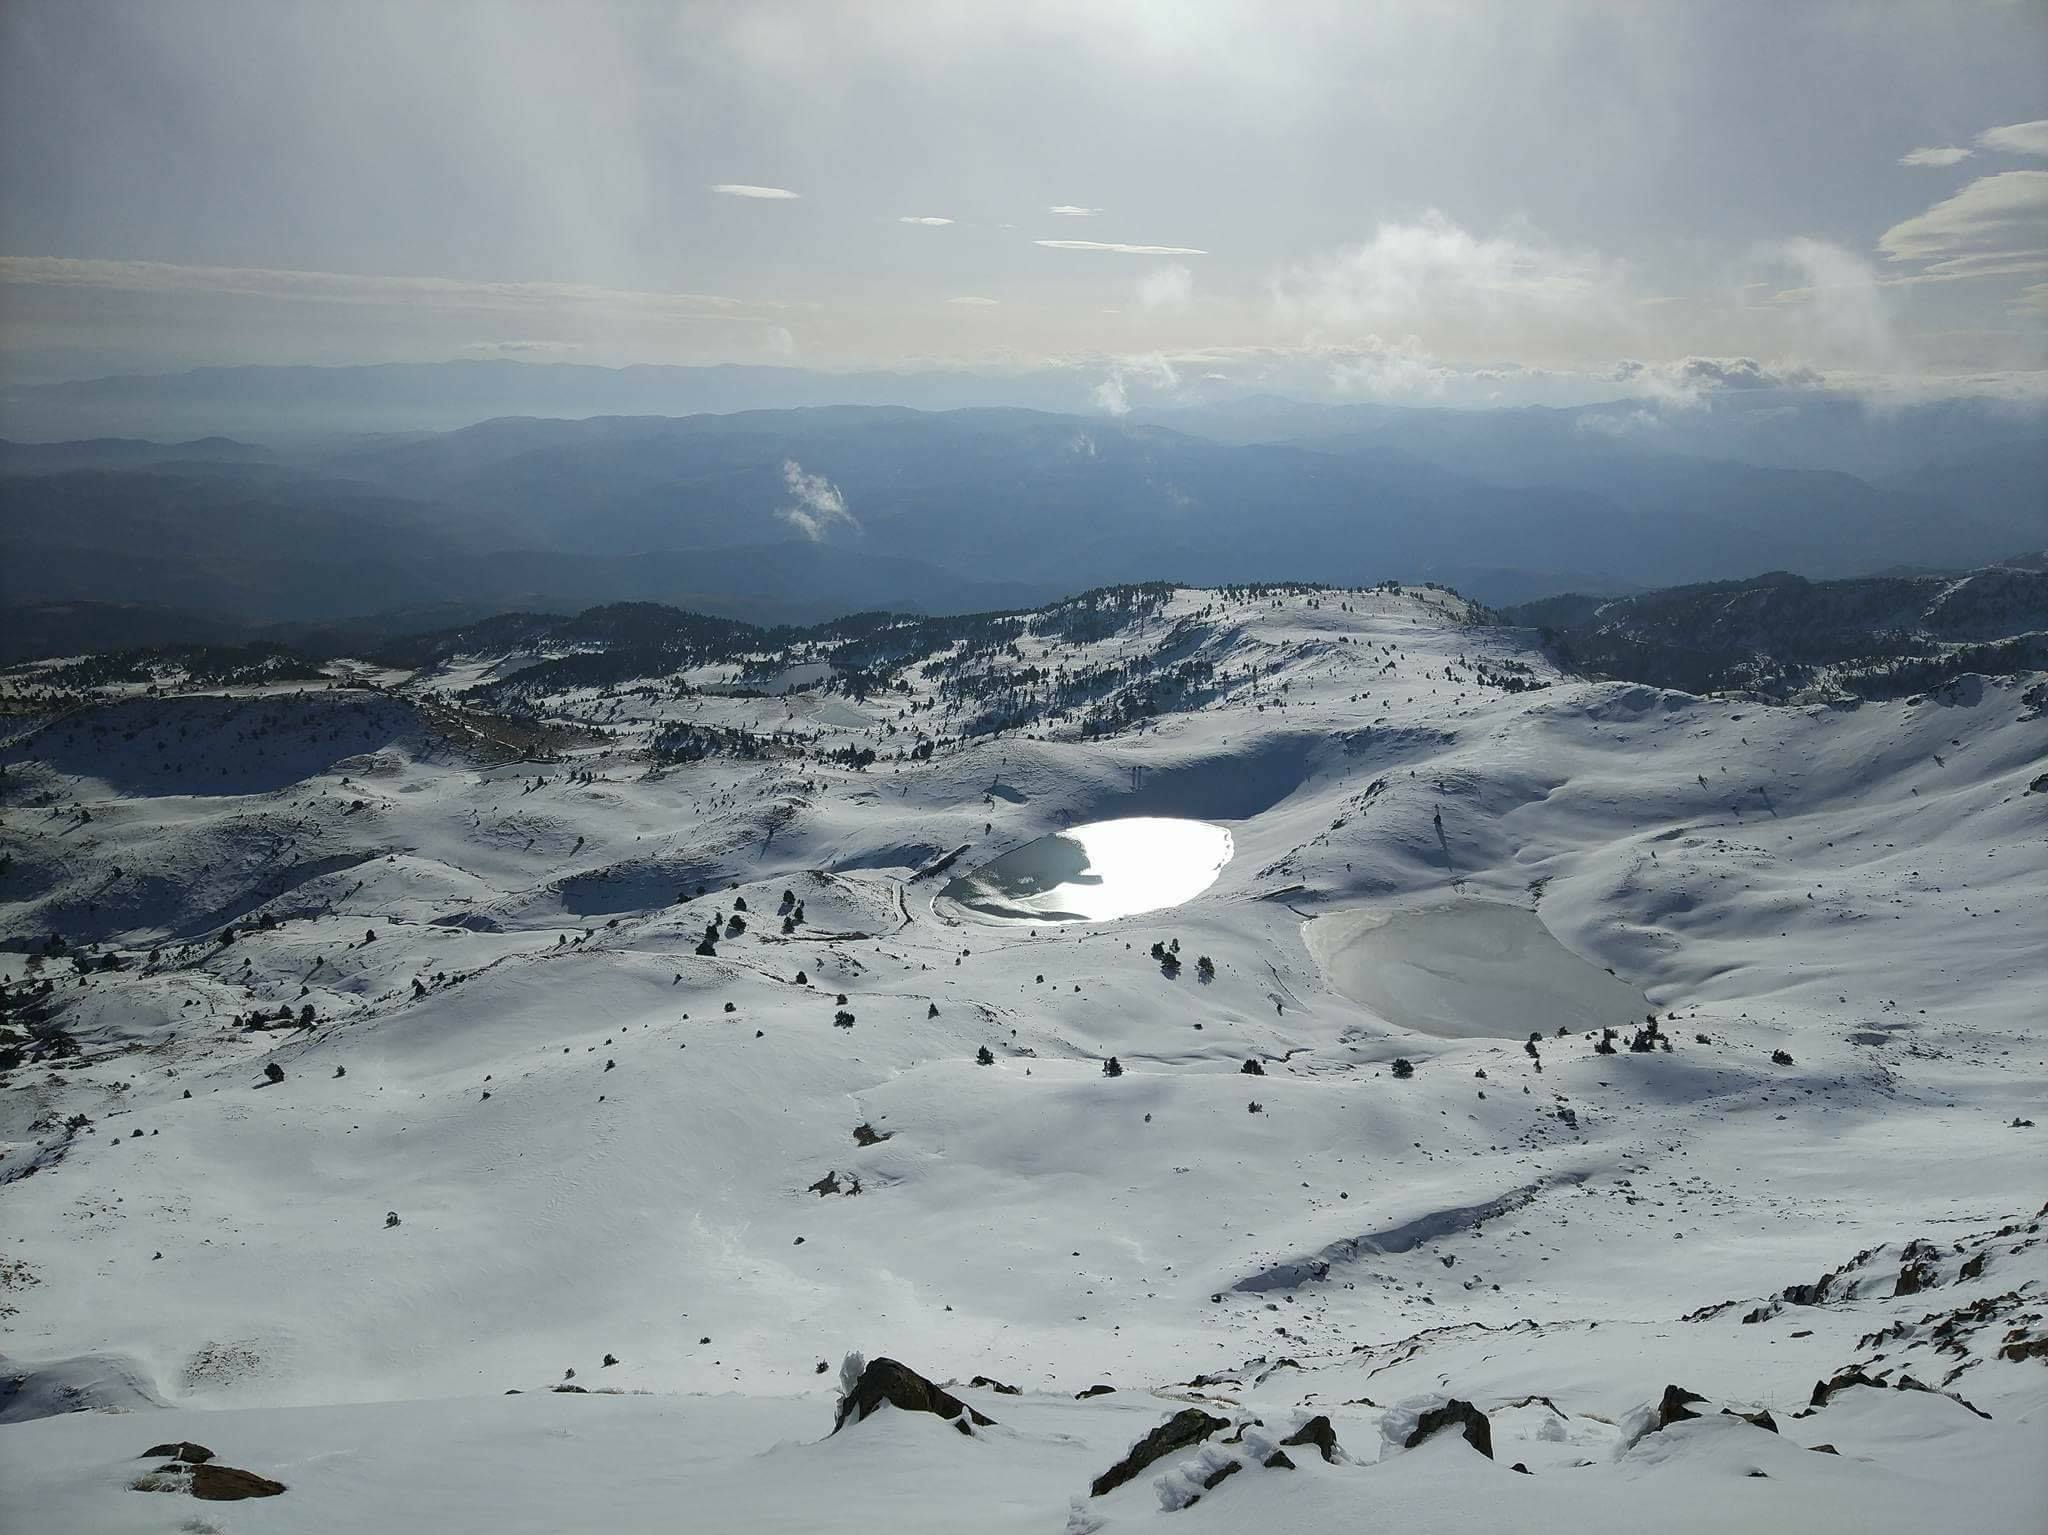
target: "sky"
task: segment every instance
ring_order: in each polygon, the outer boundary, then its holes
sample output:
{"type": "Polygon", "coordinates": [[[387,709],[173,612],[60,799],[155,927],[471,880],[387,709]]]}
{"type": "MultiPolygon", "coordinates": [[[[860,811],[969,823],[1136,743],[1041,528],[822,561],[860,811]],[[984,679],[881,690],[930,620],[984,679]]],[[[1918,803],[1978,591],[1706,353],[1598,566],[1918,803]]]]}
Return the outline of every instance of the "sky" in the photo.
{"type": "Polygon", "coordinates": [[[1334,398],[1472,401],[1664,396],[1761,385],[2048,394],[2048,0],[1547,3],[886,0],[876,4],[285,0],[10,0],[0,11],[0,341],[13,382],[239,363],[350,363],[484,357],[597,364],[742,362],[831,369],[1093,367],[1108,411],[1212,381],[1334,398]]]}

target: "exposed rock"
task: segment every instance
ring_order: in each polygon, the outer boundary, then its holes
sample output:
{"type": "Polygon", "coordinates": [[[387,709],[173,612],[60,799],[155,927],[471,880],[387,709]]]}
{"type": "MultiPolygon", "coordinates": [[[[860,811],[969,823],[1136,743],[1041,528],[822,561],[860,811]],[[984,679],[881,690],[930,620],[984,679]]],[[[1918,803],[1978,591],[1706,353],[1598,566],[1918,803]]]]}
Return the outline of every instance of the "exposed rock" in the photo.
{"type": "Polygon", "coordinates": [[[852,1390],[840,1401],[834,1433],[851,1421],[860,1422],[885,1403],[904,1411],[930,1413],[953,1422],[962,1433],[971,1435],[973,1426],[990,1426],[995,1422],[942,1388],[894,1359],[879,1357],[866,1364],[852,1390]]]}
{"type": "Polygon", "coordinates": [[[1691,1410],[1691,1405],[1705,1402],[1706,1398],[1672,1384],[1667,1386],[1656,1410],[1651,1432],[1661,1431],[1678,1421],[1696,1418],[1700,1415],[1691,1410]]]}
{"type": "Polygon", "coordinates": [[[144,1452],[141,1458],[153,1458],[164,1457],[194,1465],[202,1464],[212,1459],[214,1452],[204,1446],[187,1441],[158,1444],[144,1452]]]}
{"type": "Polygon", "coordinates": [[[1936,1248],[1924,1241],[1909,1243],[1902,1255],[1903,1261],[1893,1292],[1894,1297],[1911,1296],[1938,1285],[1940,1281],[1935,1262],[1939,1255],[1936,1248]]]}
{"type": "Polygon", "coordinates": [[[1293,1432],[1279,1442],[1285,1446],[1313,1445],[1326,1463],[1337,1463],[1342,1453],[1335,1438],[1333,1425],[1326,1415],[1318,1415],[1309,1419],[1293,1432]]]}
{"type": "Polygon", "coordinates": [[[977,1375],[969,1383],[971,1387],[989,1389],[998,1394],[1011,1395],[1021,1395],[1021,1388],[1005,1384],[983,1375],[977,1375]]]}
{"type": "Polygon", "coordinates": [[[1116,1388],[1102,1383],[1098,1383],[1076,1393],[1076,1399],[1080,1400],[1113,1393],[1116,1388]]]}
{"type": "Polygon", "coordinates": [[[1831,1380],[1816,1383],[1809,1400],[1809,1408],[1818,1408],[1826,1405],[1833,1395],[1842,1390],[1855,1386],[1861,1386],[1881,1388],[1883,1383],[1852,1367],[1835,1375],[1831,1380]]]}
{"type": "Polygon", "coordinates": [[[196,1498],[212,1501],[228,1501],[279,1495],[286,1490],[284,1484],[242,1469],[204,1462],[193,1471],[191,1493],[196,1498]]]}
{"type": "Polygon", "coordinates": [[[1296,1463],[1281,1450],[1276,1450],[1263,1461],[1263,1465],[1269,1469],[1296,1469],[1296,1463]]]}
{"type": "Polygon", "coordinates": [[[1823,1443],[1809,1447],[1811,1451],[1818,1453],[1824,1453],[1832,1455],[1839,1455],[1839,1451],[1830,1443],[1823,1443]]]}
{"type": "Polygon", "coordinates": [[[1773,1433],[1779,1432],[1772,1415],[1767,1409],[1760,1409],[1753,1413],[1740,1412],[1730,1408],[1723,1408],[1722,1415],[1735,1417],[1773,1433]]]}
{"type": "Polygon", "coordinates": [[[1212,1490],[1227,1478],[1243,1469],[1243,1462],[1232,1459],[1219,1467],[1203,1478],[1201,1484],[1205,1490],[1212,1490]]]}
{"type": "Polygon", "coordinates": [[[1403,1443],[1404,1450],[1414,1448],[1445,1428],[1458,1426],[1468,1443],[1489,1459],[1493,1456],[1490,1422],[1485,1414],[1467,1401],[1452,1399],[1420,1413],[1415,1427],[1403,1443]]]}
{"type": "Polygon", "coordinates": [[[1134,1444],[1126,1456],[1095,1479],[1091,1485],[1091,1496],[1101,1496],[1130,1481],[1159,1459],[1189,1448],[1230,1425],[1227,1419],[1210,1415],[1197,1408],[1188,1408],[1174,1415],[1134,1444]]]}

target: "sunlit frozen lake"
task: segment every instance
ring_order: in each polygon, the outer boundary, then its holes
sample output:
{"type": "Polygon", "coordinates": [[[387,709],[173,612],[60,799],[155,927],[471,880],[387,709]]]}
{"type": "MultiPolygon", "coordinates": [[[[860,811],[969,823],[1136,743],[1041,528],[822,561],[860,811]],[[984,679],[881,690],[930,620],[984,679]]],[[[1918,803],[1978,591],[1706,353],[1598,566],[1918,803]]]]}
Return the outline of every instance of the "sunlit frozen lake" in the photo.
{"type": "Polygon", "coordinates": [[[1221,827],[1189,819],[1136,817],[1087,824],[1042,837],[950,882],[937,897],[940,909],[985,920],[1049,923],[1103,921],[1178,906],[1211,886],[1234,853],[1231,834],[1221,827]]]}

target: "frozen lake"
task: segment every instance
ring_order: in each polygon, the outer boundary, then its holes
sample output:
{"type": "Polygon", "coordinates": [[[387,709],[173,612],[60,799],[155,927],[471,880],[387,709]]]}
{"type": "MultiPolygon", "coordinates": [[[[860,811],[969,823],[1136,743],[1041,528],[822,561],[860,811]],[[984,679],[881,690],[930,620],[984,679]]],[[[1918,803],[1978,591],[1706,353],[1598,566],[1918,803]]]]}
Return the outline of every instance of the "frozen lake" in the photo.
{"type": "Polygon", "coordinates": [[[1646,1010],[1642,992],[1565,947],[1549,930],[1535,911],[1490,901],[1468,900],[1434,907],[1383,912],[1350,911],[1317,918],[1304,925],[1304,942],[1334,990],[1399,1026],[1442,1037],[1524,1038],[1529,1034],[1625,1027],[1639,1021],[1646,1010]]]}
{"type": "Polygon", "coordinates": [[[1234,853],[1230,832],[1209,823],[1186,819],[1137,817],[1091,823],[1042,837],[950,882],[940,893],[937,903],[954,913],[986,920],[1046,923],[1102,921],[1173,907],[1192,899],[1213,884],[1234,853]]]}

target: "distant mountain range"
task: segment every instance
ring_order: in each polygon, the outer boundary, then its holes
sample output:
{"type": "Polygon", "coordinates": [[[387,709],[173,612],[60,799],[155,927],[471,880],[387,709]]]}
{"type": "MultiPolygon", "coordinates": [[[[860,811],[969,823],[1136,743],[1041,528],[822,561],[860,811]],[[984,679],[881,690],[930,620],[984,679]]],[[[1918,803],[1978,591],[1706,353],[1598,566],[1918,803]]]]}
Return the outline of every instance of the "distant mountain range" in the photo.
{"type": "MultiPolygon", "coordinates": [[[[1765,410],[1752,401],[1650,415],[1635,401],[1565,410],[1464,411],[1302,404],[1268,397],[1117,418],[994,407],[941,411],[850,405],[676,416],[506,417],[461,427],[268,445],[215,436],[167,443],[125,438],[0,443],[0,622],[40,646],[141,637],[213,639],[289,626],[361,624],[389,634],[424,611],[445,622],[516,608],[570,611],[609,601],[658,601],[762,623],[812,621],[859,609],[959,612],[1030,605],[1093,586],[1158,578],[1186,582],[1435,580],[1495,606],[1576,590],[1605,595],[1782,570],[1817,579],[1895,568],[1959,570],[2048,545],[2048,440],[2035,421],[1980,403],[1948,402],[1879,422],[1854,402],[1814,395],[1765,410]],[[1811,458],[1870,462],[1867,477],[1828,464],[1772,462],[1799,441],[1811,458]],[[1787,412],[1806,418],[1806,434],[1787,437],[1787,412]]],[[[331,391],[363,390],[387,370],[219,370],[202,381],[232,394],[258,375],[316,376],[331,391]]],[[[119,395],[157,380],[104,380],[59,390],[119,395]]]]}
{"type": "Polygon", "coordinates": [[[1881,698],[1928,690],[1967,672],[2010,673],[2048,668],[2048,564],[2036,556],[1959,575],[1881,576],[1819,583],[1779,572],[1745,581],[1703,584],[1613,598],[1566,595],[1507,609],[1501,616],[1510,623],[1537,626],[1558,662],[1585,675],[1643,682],[1693,692],[1744,690],[1783,700],[1809,688],[1881,698]]]}

